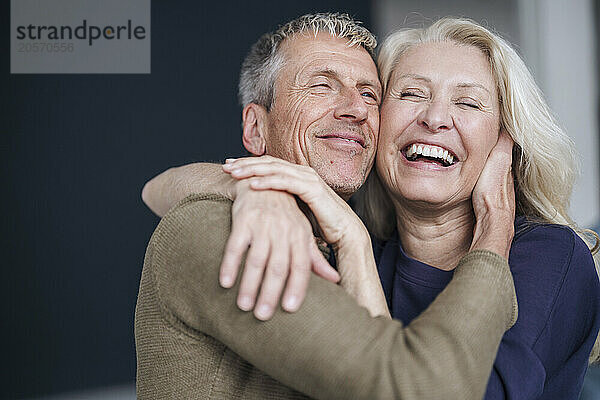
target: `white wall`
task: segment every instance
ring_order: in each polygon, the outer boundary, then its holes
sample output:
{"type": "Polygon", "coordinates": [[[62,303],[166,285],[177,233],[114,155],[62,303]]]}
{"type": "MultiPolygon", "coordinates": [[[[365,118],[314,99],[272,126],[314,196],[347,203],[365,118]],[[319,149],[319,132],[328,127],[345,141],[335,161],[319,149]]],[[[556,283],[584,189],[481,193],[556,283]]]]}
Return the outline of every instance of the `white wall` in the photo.
{"type": "Polygon", "coordinates": [[[519,0],[519,13],[522,29],[522,48],[528,63],[533,66],[535,76],[543,90],[549,103],[560,121],[574,141],[581,156],[581,176],[576,185],[571,206],[571,214],[580,225],[588,226],[598,222],[600,218],[599,207],[600,203],[599,176],[600,167],[598,152],[598,67],[596,63],[596,39],[593,0],[519,0]]]}
{"type": "Polygon", "coordinates": [[[600,185],[598,151],[598,70],[595,53],[596,47],[593,6],[592,0],[529,0],[485,1],[462,0],[454,1],[428,0],[380,0],[373,3],[374,26],[380,40],[391,31],[402,26],[422,26],[423,18],[434,19],[448,15],[472,18],[499,33],[513,43],[530,68],[561,123],[574,141],[581,156],[582,175],[577,182],[572,199],[571,214],[581,226],[590,226],[600,221],[600,185]]]}

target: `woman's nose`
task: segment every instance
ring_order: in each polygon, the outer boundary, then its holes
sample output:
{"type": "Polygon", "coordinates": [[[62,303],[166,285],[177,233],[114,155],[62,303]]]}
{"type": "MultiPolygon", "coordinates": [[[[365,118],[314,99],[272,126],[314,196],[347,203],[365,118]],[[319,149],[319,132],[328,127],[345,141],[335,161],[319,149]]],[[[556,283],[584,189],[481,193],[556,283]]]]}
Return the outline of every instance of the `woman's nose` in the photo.
{"type": "Polygon", "coordinates": [[[449,105],[439,100],[437,101],[432,101],[424,105],[424,108],[418,116],[418,125],[434,133],[450,130],[453,126],[453,120],[449,109],[449,105]]]}

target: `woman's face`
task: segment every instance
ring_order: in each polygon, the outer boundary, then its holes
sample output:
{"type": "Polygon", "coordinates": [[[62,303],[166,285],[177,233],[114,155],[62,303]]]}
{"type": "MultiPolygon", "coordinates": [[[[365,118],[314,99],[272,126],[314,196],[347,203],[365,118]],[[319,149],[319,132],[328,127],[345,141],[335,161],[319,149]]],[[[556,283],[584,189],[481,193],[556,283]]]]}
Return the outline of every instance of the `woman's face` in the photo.
{"type": "Polygon", "coordinates": [[[475,47],[459,45],[452,42],[440,42],[416,45],[402,55],[391,77],[381,109],[380,132],[376,164],[382,181],[395,199],[424,202],[439,207],[452,206],[468,200],[492,148],[496,144],[499,132],[499,107],[498,96],[490,65],[483,53],[475,47]]]}

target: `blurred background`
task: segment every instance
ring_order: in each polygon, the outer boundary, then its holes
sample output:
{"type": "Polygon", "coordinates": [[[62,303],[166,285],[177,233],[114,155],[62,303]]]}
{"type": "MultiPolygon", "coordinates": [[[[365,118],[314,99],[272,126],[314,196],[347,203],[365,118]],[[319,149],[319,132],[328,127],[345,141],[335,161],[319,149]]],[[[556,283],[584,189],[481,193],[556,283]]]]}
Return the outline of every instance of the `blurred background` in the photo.
{"type": "MultiPolygon", "coordinates": [[[[251,44],[265,32],[290,19],[309,12],[326,11],[347,12],[363,22],[382,39],[388,32],[403,26],[418,26],[429,20],[448,15],[470,17],[497,31],[515,45],[530,67],[554,111],[576,143],[582,159],[582,174],[573,197],[572,214],[580,225],[598,228],[600,200],[598,68],[600,0],[514,0],[492,1],[377,0],[304,0],[300,2],[202,2],[190,0],[151,1],[151,75],[10,75],[9,54],[10,3],[4,0],[0,9],[5,52],[0,67],[0,133],[3,195],[0,250],[4,255],[1,297],[5,366],[0,387],[0,398],[101,399],[135,399],[135,352],[133,334],[133,316],[145,248],[158,220],[140,201],[141,188],[146,181],[168,167],[203,160],[221,161],[227,156],[243,155],[240,137],[240,111],[236,97],[239,66],[251,44]]],[[[590,370],[582,398],[600,398],[599,369],[590,370]]]]}

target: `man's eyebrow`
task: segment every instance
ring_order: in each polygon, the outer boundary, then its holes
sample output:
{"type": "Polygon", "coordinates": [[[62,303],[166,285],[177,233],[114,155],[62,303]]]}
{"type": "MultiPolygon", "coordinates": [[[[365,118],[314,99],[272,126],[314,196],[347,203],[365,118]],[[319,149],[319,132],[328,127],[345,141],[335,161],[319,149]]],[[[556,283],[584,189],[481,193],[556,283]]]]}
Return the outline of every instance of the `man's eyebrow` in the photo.
{"type": "Polygon", "coordinates": [[[334,70],[329,68],[323,68],[321,69],[317,69],[311,72],[312,77],[313,76],[326,76],[334,78],[339,78],[339,74],[334,70]]]}
{"type": "MultiPolygon", "coordinates": [[[[313,71],[311,75],[316,76],[325,76],[340,80],[341,79],[340,74],[336,71],[332,69],[328,68],[323,68],[325,69],[320,69],[313,71]]],[[[357,86],[371,86],[379,90],[381,87],[379,80],[362,79],[357,82],[357,86]]]]}
{"type": "Polygon", "coordinates": [[[362,79],[364,80],[359,80],[357,83],[358,86],[365,87],[371,87],[376,89],[380,91],[381,89],[381,84],[379,80],[376,81],[368,79],[362,79]]]}

